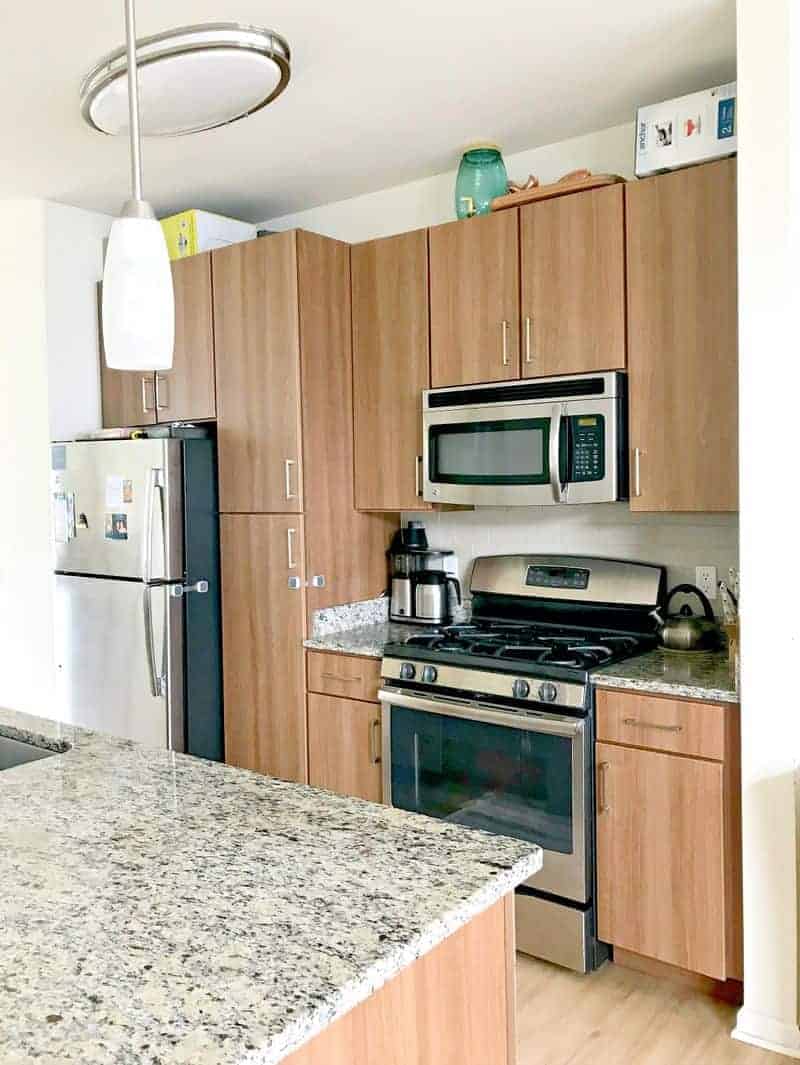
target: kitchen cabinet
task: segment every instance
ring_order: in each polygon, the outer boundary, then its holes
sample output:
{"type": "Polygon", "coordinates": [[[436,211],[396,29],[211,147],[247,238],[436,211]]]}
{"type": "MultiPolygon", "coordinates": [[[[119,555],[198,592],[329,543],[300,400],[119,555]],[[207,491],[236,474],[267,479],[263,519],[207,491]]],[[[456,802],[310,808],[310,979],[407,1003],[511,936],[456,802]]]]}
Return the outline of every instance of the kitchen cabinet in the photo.
{"type": "Polygon", "coordinates": [[[717,980],[741,979],[741,870],[738,708],[618,692],[598,691],[596,748],[598,929],[600,939],[623,950],[717,980]]]}
{"type": "Polygon", "coordinates": [[[618,184],[590,191],[561,196],[520,208],[522,351],[522,377],[584,373],[626,368],[625,322],[625,237],[623,184],[618,184]]]}
{"type": "Polygon", "coordinates": [[[520,374],[519,325],[519,211],[508,210],[437,226],[429,230],[430,252],[430,311],[431,379],[433,387],[518,379],[520,374]]]}
{"type": "Polygon", "coordinates": [[[221,515],[222,637],[223,641],[226,762],[230,764],[302,783],[307,780],[305,692],[302,646],[305,629],[303,518],[299,515],[221,515]]]}
{"type": "Polygon", "coordinates": [[[353,699],[377,703],[381,679],[380,660],[357,655],[352,655],[336,652],[309,651],[307,655],[308,689],[312,691],[333,696],[346,696],[353,699]]]}
{"type": "Polygon", "coordinates": [[[381,745],[379,704],[313,693],[308,693],[309,784],[342,794],[356,796],[375,802],[381,802],[382,793],[380,755],[381,745]]]}
{"type": "Polygon", "coordinates": [[[735,511],[738,507],[736,160],[730,158],[627,184],[626,188],[628,292],[628,351],[630,402],[631,509],[635,511],[735,511]]]}
{"type": "Polygon", "coordinates": [[[430,387],[428,246],[427,230],[420,230],[356,245],[351,248],[355,466],[355,502],[358,509],[368,511],[430,510],[421,497],[421,391],[430,387]]]}
{"type": "MultiPolygon", "coordinates": [[[[99,331],[103,427],[111,428],[190,420],[209,420],[217,416],[214,379],[214,349],[212,307],[211,254],[206,252],[171,263],[175,301],[175,342],[172,369],[155,373],[112,370],[106,366],[102,345],[102,326],[99,331]]],[[[101,288],[98,284],[98,306],[101,307],[101,288]]]]}

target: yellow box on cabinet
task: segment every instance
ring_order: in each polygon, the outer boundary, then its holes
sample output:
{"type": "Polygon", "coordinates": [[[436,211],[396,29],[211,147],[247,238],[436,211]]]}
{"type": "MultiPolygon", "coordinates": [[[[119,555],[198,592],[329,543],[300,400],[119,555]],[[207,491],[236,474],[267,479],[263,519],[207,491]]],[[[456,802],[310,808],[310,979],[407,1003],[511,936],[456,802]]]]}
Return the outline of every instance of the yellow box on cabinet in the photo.
{"type": "Polygon", "coordinates": [[[235,243],[256,238],[257,229],[255,225],[228,217],[197,209],[189,209],[160,220],[171,260],[180,259],[202,252],[224,247],[235,243]]]}

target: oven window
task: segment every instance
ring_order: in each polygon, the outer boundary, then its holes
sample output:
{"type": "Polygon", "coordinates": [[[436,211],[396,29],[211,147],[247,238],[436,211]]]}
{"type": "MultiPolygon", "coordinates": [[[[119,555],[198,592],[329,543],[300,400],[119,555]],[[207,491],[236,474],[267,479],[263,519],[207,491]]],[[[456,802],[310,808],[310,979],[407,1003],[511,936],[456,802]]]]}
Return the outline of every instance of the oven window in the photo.
{"type": "Polygon", "coordinates": [[[537,418],[434,425],[429,427],[429,478],[434,483],[457,484],[549,484],[548,451],[550,418],[537,418]]]}
{"type": "Polygon", "coordinates": [[[399,707],[391,707],[391,799],[394,806],[471,827],[536,843],[546,850],[567,854],[573,853],[572,806],[572,739],[399,707]]]}

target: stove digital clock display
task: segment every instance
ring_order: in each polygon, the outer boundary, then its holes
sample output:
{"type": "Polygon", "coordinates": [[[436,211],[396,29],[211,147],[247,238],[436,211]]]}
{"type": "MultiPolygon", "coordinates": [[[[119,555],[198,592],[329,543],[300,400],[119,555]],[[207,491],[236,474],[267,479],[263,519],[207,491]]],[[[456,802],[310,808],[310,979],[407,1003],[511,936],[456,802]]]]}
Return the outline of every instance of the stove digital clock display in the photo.
{"type": "Polygon", "coordinates": [[[526,586],[545,588],[579,590],[587,589],[591,570],[585,569],[543,566],[528,566],[525,581],[526,586]]]}

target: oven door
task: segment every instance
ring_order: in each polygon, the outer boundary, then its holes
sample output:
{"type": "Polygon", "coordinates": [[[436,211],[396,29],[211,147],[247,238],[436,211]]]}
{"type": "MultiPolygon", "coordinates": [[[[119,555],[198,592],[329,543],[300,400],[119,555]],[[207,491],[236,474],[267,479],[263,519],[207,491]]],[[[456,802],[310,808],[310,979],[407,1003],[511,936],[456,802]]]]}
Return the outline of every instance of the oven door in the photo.
{"type": "Polygon", "coordinates": [[[384,800],[395,807],[538,844],[544,850],[542,870],[527,882],[531,888],[584,903],[590,900],[589,858],[587,832],[590,796],[587,722],[543,711],[523,714],[448,697],[428,698],[386,687],[379,693],[382,709],[384,800]]]}
{"type": "Polygon", "coordinates": [[[619,454],[617,405],[615,398],[594,398],[553,403],[523,402],[425,410],[423,418],[423,497],[430,502],[495,506],[540,505],[612,501],[618,498],[619,454]]]}

